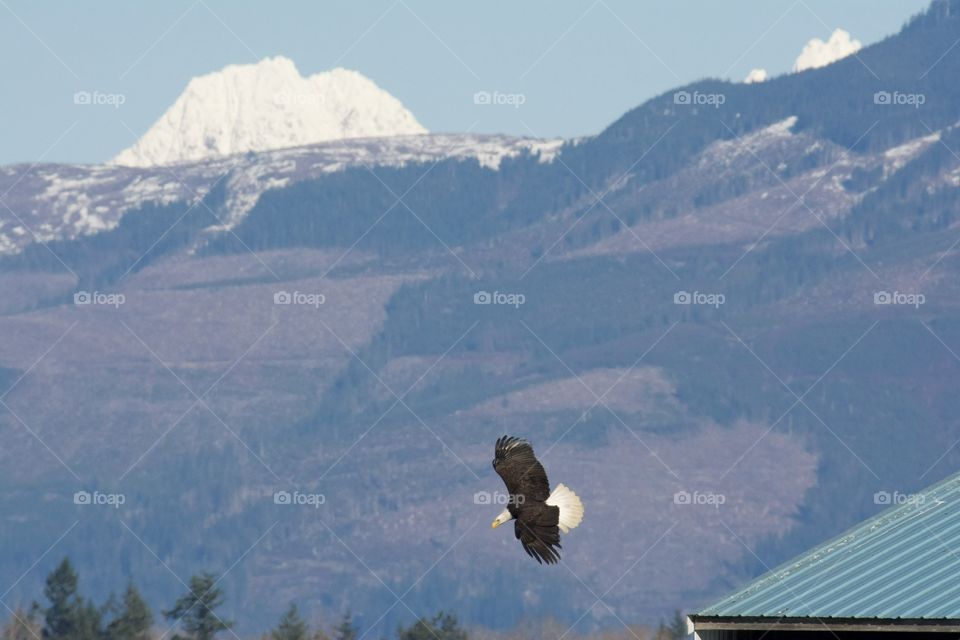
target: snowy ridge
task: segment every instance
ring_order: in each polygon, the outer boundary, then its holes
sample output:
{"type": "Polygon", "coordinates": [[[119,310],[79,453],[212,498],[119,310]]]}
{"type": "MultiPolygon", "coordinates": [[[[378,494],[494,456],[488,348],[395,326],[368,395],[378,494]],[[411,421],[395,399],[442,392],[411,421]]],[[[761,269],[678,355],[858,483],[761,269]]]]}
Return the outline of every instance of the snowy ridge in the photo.
{"type": "Polygon", "coordinates": [[[111,162],[121,166],[146,167],[186,162],[250,151],[261,151],[349,138],[423,134],[428,132],[399,101],[360,73],[340,68],[306,77],[302,77],[291,60],[279,56],[248,65],[230,65],[219,71],[193,78],[175,102],[134,145],[118,154],[111,162]]]}
{"type": "Polygon", "coordinates": [[[503,158],[528,153],[538,154],[541,162],[552,161],[564,141],[557,139],[533,139],[491,135],[428,135],[342,140],[257,153],[240,154],[172,166],[138,168],[114,166],[63,165],[13,166],[0,168],[0,192],[10,190],[5,199],[17,215],[0,208],[0,255],[17,253],[31,243],[73,238],[113,228],[126,212],[148,202],[165,203],[180,201],[195,202],[222,178],[227,190],[225,227],[231,227],[241,221],[264,191],[355,166],[399,166],[447,159],[474,160],[495,171],[503,158]]]}
{"type": "Polygon", "coordinates": [[[888,177],[900,169],[941,138],[941,132],[938,131],[926,136],[910,140],[904,143],[886,150],[883,155],[884,159],[884,178],[888,177]]]}
{"type": "Polygon", "coordinates": [[[767,148],[772,144],[788,140],[794,135],[792,131],[797,121],[797,116],[791,116],[780,121],[730,140],[723,140],[712,143],[700,158],[700,164],[711,164],[718,161],[729,164],[742,158],[755,158],[754,154],[767,148]]]}

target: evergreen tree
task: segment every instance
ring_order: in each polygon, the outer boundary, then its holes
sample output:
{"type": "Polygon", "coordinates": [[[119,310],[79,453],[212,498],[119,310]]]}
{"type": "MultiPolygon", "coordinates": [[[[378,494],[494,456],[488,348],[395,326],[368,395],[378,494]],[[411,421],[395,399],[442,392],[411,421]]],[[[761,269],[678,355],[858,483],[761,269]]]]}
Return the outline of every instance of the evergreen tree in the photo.
{"type": "Polygon", "coordinates": [[[673,618],[668,626],[662,619],[655,636],[656,640],[685,640],[687,636],[686,618],[679,610],[675,610],[673,618]]]}
{"type": "Polygon", "coordinates": [[[686,618],[680,610],[675,610],[673,621],[671,623],[669,629],[673,640],[682,640],[688,637],[687,629],[686,618]]]}
{"type": "Polygon", "coordinates": [[[147,604],[143,599],[136,587],[130,582],[124,594],[122,604],[114,618],[106,627],[104,636],[106,640],[147,640],[149,636],[149,630],[153,622],[153,616],[147,604]]]}
{"type": "Polygon", "coordinates": [[[83,615],[84,604],[78,594],[78,577],[68,558],[64,558],[58,567],[48,575],[45,585],[44,594],[50,604],[45,611],[42,634],[43,640],[77,640],[81,635],[81,629],[85,626],[82,619],[83,615]]]}
{"type": "Polygon", "coordinates": [[[460,627],[457,618],[451,614],[445,614],[441,611],[431,619],[421,618],[407,628],[398,627],[397,632],[398,640],[468,640],[468,634],[460,627]]]}
{"type": "Polygon", "coordinates": [[[102,624],[103,612],[91,599],[83,600],[78,612],[77,628],[76,633],[71,640],[101,640],[103,635],[102,624]]]}
{"type": "Polygon", "coordinates": [[[180,622],[184,628],[194,640],[212,640],[218,632],[231,628],[232,622],[224,620],[215,613],[215,609],[222,604],[222,591],[216,587],[216,580],[212,574],[204,572],[191,578],[188,592],[179,598],[172,609],[163,613],[166,617],[180,622]]]}
{"type": "Polygon", "coordinates": [[[352,621],[352,615],[348,610],[341,619],[341,621],[334,630],[334,640],[356,640],[358,635],[357,630],[352,621]]]}
{"type": "Polygon", "coordinates": [[[665,623],[662,618],[653,636],[654,640],[670,640],[670,633],[665,623]]]}
{"type": "Polygon", "coordinates": [[[306,623],[299,614],[298,608],[295,603],[291,603],[288,609],[281,619],[277,627],[271,633],[272,640],[308,640],[308,628],[306,623]]]}
{"type": "Polygon", "coordinates": [[[5,640],[35,640],[39,637],[41,630],[37,614],[38,607],[36,604],[28,610],[18,606],[12,613],[10,618],[0,633],[0,639],[5,640]]]}

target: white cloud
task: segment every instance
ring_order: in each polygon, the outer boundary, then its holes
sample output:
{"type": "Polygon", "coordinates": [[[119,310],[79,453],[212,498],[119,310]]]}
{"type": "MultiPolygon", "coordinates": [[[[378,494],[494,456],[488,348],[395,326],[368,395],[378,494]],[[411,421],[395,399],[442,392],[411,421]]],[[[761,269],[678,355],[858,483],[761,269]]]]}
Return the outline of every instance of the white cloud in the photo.
{"type": "Polygon", "coordinates": [[[763,82],[768,79],[768,74],[766,69],[760,68],[754,68],[748,74],[744,81],[745,84],[749,84],[763,82]]]}
{"type": "Polygon", "coordinates": [[[792,67],[795,72],[822,67],[834,62],[856,52],[863,46],[859,40],[851,39],[849,32],[839,28],[834,31],[826,42],[818,38],[811,39],[805,46],[792,67]]]}

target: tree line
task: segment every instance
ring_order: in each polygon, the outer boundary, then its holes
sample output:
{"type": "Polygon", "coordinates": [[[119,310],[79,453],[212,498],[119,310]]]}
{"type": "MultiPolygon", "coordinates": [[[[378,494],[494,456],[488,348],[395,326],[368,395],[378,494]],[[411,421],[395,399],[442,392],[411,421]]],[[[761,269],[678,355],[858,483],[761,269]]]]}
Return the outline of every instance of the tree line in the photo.
{"type": "MultiPolygon", "coordinates": [[[[224,594],[215,575],[205,572],[191,576],[187,591],[178,598],[170,609],[161,611],[162,617],[169,621],[169,629],[161,634],[156,632],[154,614],[134,583],[130,581],[121,597],[111,594],[103,605],[97,606],[92,599],[82,596],[79,590],[79,576],[67,557],[47,576],[44,587],[45,604],[34,602],[28,607],[16,607],[0,634],[0,640],[163,640],[174,630],[171,640],[214,640],[225,631],[238,640],[232,629],[233,623],[220,612],[224,594]]],[[[528,638],[534,635],[528,627],[505,634],[485,633],[470,634],[463,628],[454,614],[441,611],[431,617],[422,617],[408,626],[397,626],[396,640],[451,640],[528,638]]],[[[302,616],[296,604],[292,602],[275,627],[259,640],[360,640],[362,635],[348,611],[332,629],[312,628],[302,616]]],[[[683,617],[678,610],[670,624],[663,623],[654,631],[628,629],[626,636],[641,640],[676,640],[686,637],[683,617]]],[[[541,626],[536,636],[551,637],[548,624],[541,626]]],[[[594,638],[620,638],[622,634],[606,634],[589,637],[594,638]]],[[[583,637],[561,631],[564,636],[576,640],[583,637]]]]}

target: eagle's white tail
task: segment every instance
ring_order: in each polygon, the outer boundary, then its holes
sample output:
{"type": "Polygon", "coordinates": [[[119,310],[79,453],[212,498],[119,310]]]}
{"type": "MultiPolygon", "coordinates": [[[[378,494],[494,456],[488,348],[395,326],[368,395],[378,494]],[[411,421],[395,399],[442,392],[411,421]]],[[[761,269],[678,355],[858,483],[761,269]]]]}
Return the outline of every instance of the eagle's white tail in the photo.
{"type": "Polygon", "coordinates": [[[559,528],[563,533],[567,533],[572,529],[578,526],[583,518],[584,508],[578,496],[571,490],[563,484],[558,484],[546,501],[547,505],[559,507],[559,528]]]}

